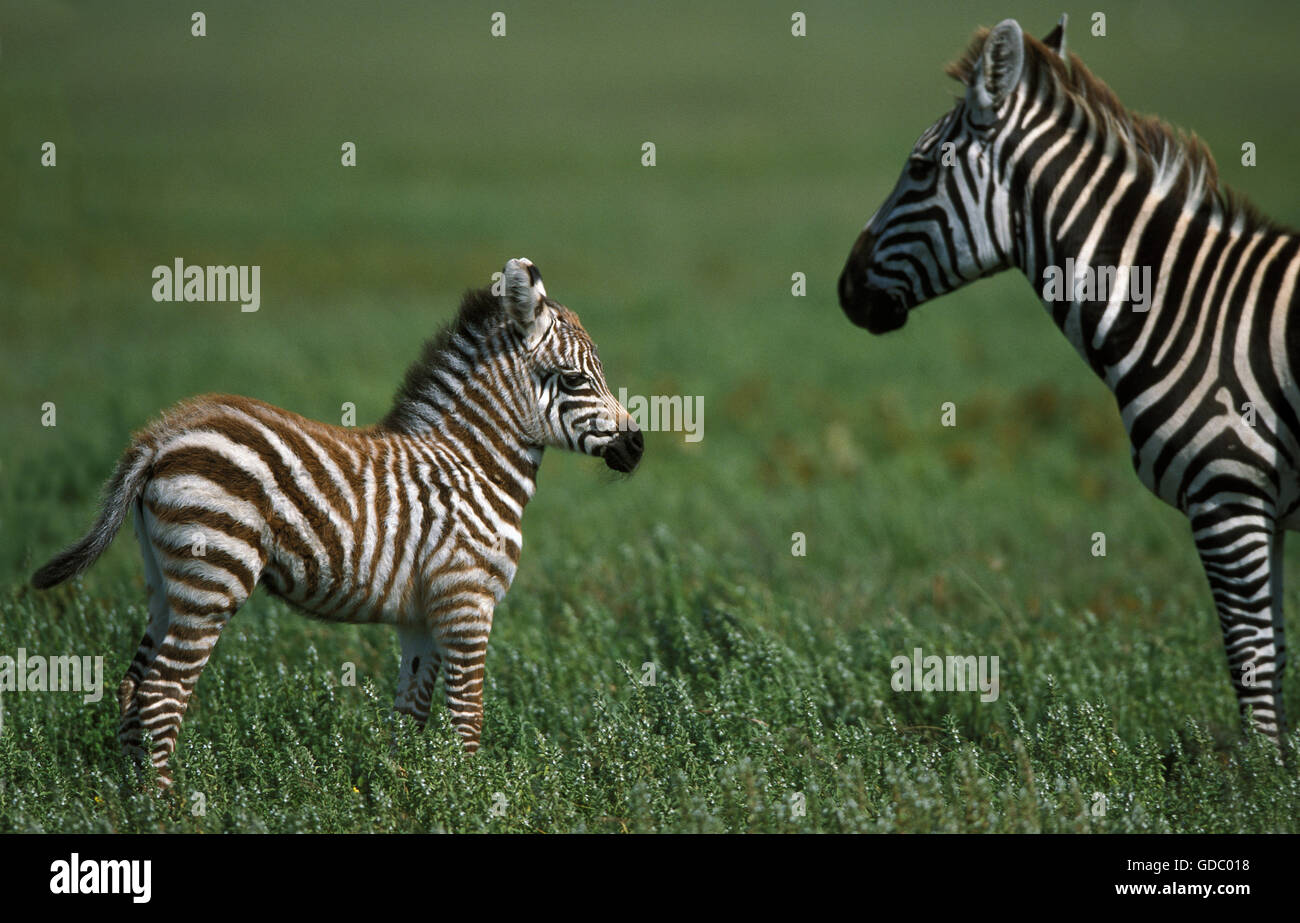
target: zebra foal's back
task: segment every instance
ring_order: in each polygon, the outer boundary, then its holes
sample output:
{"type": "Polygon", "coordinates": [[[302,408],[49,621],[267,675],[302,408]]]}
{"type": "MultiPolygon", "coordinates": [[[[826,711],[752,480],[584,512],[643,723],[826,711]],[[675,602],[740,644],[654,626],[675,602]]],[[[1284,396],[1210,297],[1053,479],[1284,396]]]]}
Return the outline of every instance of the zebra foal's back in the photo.
{"type": "Polygon", "coordinates": [[[397,613],[389,595],[367,596],[376,583],[393,588],[395,568],[379,566],[393,558],[392,544],[410,555],[408,523],[422,519],[429,480],[417,481],[408,463],[410,449],[400,437],[370,428],[360,430],[319,423],[260,401],[231,395],[210,395],[185,403],[144,432],[138,442],[152,453],[152,474],[140,497],[148,532],[167,563],[164,567],[171,591],[221,592],[218,585],[233,579],[246,595],[260,579],[270,589],[314,615],[342,620],[396,621],[397,613]],[[384,520],[396,523],[396,529],[378,529],[384,520]]]}

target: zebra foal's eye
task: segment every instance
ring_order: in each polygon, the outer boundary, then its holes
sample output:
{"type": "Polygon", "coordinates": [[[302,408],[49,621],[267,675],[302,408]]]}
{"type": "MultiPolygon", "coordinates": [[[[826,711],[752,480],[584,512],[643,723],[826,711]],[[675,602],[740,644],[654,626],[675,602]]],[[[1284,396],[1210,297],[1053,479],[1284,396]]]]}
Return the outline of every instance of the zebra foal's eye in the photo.
{"type": "Polygon", "coordinates": [[[559,377],[564,385],[570,388],[577,388],[583,386],[586,380],[583,374],[575,372],[561,372],[559,377]]]}

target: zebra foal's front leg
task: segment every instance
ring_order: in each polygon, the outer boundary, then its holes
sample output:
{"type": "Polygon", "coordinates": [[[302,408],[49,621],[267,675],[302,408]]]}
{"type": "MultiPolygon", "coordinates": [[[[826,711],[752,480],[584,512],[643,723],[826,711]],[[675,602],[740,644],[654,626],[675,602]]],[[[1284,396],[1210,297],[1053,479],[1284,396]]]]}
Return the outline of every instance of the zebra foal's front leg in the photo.
{"type": "Polygon", "coordinates": [[[1268,511],[1242,503],[1239,494],[1233,501],[1203,503],[1189,512],[1194,538],[1214,599],[1222,630],[1231,678],[1244,721],[1248,717],[1254,728],[1276,741],[1287,731],[1282,696],[1282,680],[1285,664],[1282,577],[1283,534],[1268,511]]]}
{"type": "Polygon", "coordinates": [[[443,676],[445,683],[445,701],[450,711],[453,725],[461,736],[467,753],[474,754],[479,747],[483,723],[483,707],[482,702],[486,653],[495,601],[486,591],[475,591],[465,588],[459,595],[448,600],[436,609],[433,622],[435,638],[443,659],[443,676]]]}

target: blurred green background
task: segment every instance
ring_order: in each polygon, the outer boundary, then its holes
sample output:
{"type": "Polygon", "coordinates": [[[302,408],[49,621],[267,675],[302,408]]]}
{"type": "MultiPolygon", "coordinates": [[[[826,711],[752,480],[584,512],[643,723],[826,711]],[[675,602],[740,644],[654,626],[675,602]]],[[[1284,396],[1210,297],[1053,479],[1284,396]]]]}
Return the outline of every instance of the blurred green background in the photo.
{"type": "MultiPolygon", "coordinates": [[[[1189,781],[1191,795],[1161,773],[1201,733],[1208,765],[1236,738],[1219,632],[1184,520],[1146,493],[1129,468],[1127,441],[1109,396],[1046,318],[1030,286],[1013,272],[920,308],[904,330],[880,339],[852,327],[839,311],[834,284],[855,234],[888,193],[913,139],[950,105],[958,86],[942,74],[977,26],[1016,16],[1030,34],[1070,13],[1069,46],[1130,106],[1197,133],[1217,156],[1222,177],[1274,218],[1300,224],[1294,8],[1284,3],[1137,2],[1108,8],[1105,38],[1089,35],[1092,9],[1025,3],[205,4],[207,37],[190,37],[190,9],[172,4],[8,3],[0,10],[0,645],[104,653],[115,686],[143,625],[141,578],[133,540],[123,537],[78,586],[39,597],[22,584],[35,566],[79,535],[128,435],[171,402],[207,390],[248,394],[322,420],[356,404],[358,423],[383,416],[420,342],[454,314],[460,291],[482,286],[509,256],[529,256],[542,268],[550,294],[580,314],[596,340],[612,386],[632,393],[701,395],[704,440],[687,444],[679,433],[650,433],[643,468],[627,481],[606,476],[598,462],[550,453],[526,518],[523,560],[514,588],[498,612],[489,665],[484,766],[506,756],[505,726],[517,719],[540,735],[582,749],[596,723],[593,695],[633,708],[620,663],[635,666],[678,644],[712,611],[783,650],[825,720],[871,732],[897,724],[932,730],[830,748],[814,762],[827,772],[857,765],[858,803],[900,796],[878,785],[888,766],[955,757],[938,724],[953,725],[1000,768],[987,771],[1018,805],[1024,794],[1013,707],[1030,723],[1050,722],[1056,694],[1067,709],[1105,702],[1112,737],[1138,748],[1147,734],[1166,767],[1142,776],[1171,803],[1148,803],[1150,829],[1268,827],[1297,818],[1296,802],[1271,794],[1275,816],[1240,808],[1197,827],[1186,805],[1212,801],[1189,781]],[[951,696],[901,696],[889,690],[888,658],[917,646],[938,653],[1000,655],[1004,695],[991,707],[951,696]],[[231,303],[154,303],[151,268],[185,262],[261,265],[262,309],[250,314],[231,303]],[[534,698],[512,687],[516,661],[548,672],[534,698]],[[808,14],[807,38],[790,36],[791,11],[808,14]],[[1258,145],[1258,167],[1239,166],[1243,141],[1258,145]],[[505,7],[505,38],[491,38],[492,11],[505,7]],[[357,144],[357,167],[340,166],[340,144],[357,144]],[[57,143],[57,168],[40,166],[44,141],[57,143]],[[957,405],[957,427],[940,427],[940,405],[957,405]],[[807,297],[791,296],[791,273],[807,274],[807,297]],[[57,405],[57,427],[41,427],[41,404],[57,405]],[[641,166],[641,143],[657,145],[657,166],[641,166]],[[1092,532],[1105,531],[1104,558],[1091,556],[1092,532]],[[791,555],[791,533],[803,532],[807,557],[791,555]]],[[[249,682],[236,666],[269,677],[309,646],[335,665],[346,658],[366,664],[381,701],[392,694],[395,645],[385,632],[317,625],[259,594],[227,631],[198,699],[218,700],[249,682]]],[[[115,720],[107,698],[89,725],[69,728],[66,706],[32,696],[10,702],[0,754],[49,749],[49,766],[80,758],[101,773],[115,720]]],[[[16,763],[26,807],[0,809],[0,825],[21,829],[148,829],[154,808],[127,798],[117,819],[71,817],[49,795],[89,784],[61,775],[48,784],[16,763]]],[[[562,829],[687,827],[668,780],[640,815],[616,780],[596,787],[611,803],[598,811],[553,809],[552,824],[562,829]]],[[[682,647],[678,676],[691,695],[720,681],[718,671],[741,671],[755,722],[775,726],[758,668],[682,647]]],[[[951,793],[935,797],[949,809],[903,822],[879,807],[821,829],[978,829],[951,793]]],[[[467,826],[450,807],[417,823],[373,806],[304,829],[355,829],[384,816],[384,830],[467,826]]],[[[198,705],[182,736],[179,761],[247,711],[277,704],[251,696],[221,716],[198,705]]],[[[782,784],[766,744],[734,743],[782,784]]],[[[988,830],[1022,816],[990,794],[988,830]]],[[[1215,790],[1237,792],[1250,776],[1235,762],[1215,790]]],[[[681,797],[708,790],[717,765],[683,784],[681,797]]],[[[1103,769],[1084,755],[1059,776],[1077,779],[1103,769]]],[[[801,705],[787,718],[814,742],[801,705]]],[[[225,829],[259,829],[232,814],[225,829]]]]}

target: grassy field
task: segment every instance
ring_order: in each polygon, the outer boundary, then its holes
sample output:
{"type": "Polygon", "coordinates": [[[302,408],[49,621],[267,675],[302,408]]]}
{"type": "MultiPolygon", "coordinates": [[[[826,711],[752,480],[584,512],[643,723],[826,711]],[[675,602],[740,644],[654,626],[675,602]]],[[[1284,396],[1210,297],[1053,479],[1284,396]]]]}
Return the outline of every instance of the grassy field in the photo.
{"type": "MultiPolygon", "coordinates": [[[[509,4],[506,38],[489,37],[491,6],[206,4],[207,38],[190,37],[189,7],[10,2],[1,12],[0,426],[0,652],[103,656],[106,696],[92,705],[69,693],[2,694],[0,831],[1300,831],[1300,781],[1256,741],[1241,742],[1216,619],[1184,520],[1137,483],[1112,399],[1053,327],[1022,277],[1008,273],[920,309],[902,332],[878,340],[849,325],[836,304],[835,279],[857,231],[890,189],[911,143],[957,92],[941,71],[977,27],[1011,16],[1041,36],[1063,8],[1023,3],[807,4],[808,37],[790,36],[790,4],[509,4]],[[42,595],[25,584],[32,570],[89,525],[99,489],[132,431],[174,400],[210,390],[248,394],[333,423],[350,400],[361,423],[378,420],[421,341],[453,314],[459,295],[520,254],[541,266],[551,295],[578,311],[597,342],[614,390],[701,397],[705,438],[651,432],[640,472],[615,480],[594,460],[548,453],[525,526],[521,571],[497,615],[489,654],[483,751],[466,759],[441,711],[422,735],[390,714],[398,650],[392,630],[321,625],[259,592],[229,625],[182,729],[174,793],[160,798],[134,780],[116,751],[114,691],[144,626],[144,588],[134,541],[125,533],[85,578],[42,595]],[[261,265],[262,307],[153,302],[151,269],[175,260],[261,265]],[[920,647],[928,654],[998,656],[1001,696],[893,692],[891,659],[920,647]],[[57,143],[57,167],[40,167],[41,142],[57,143]],[[340,166],[342,142],[357,143],[357,167],[340,166]],[[791,296],[793,272],[807,274],[807,297],[791,296]],[[945,401],[957,405],[957,427],[939,425],[945,401]],[[642,142],[656,143],[657,165],[641,166],[642,142]],[[1090,554],[1095,531],[1107,534],[1106,557],[1090,554]],[[56,405],[57,426],[41,426],[44,403],[56,405]]],[[[1071,9],[1070,46],[1132,106],[1197,132],[1218,156],[1223,177],[1278,220],[1300,224],[1294,10],[1286,5],[1190,3],[1113,8],[1104,38],[1089,36],[1089,8],[1071,9]],[[1245,140],[1258,145],[1258,167],[1238,165],[1245,140]]],[[[1288,688],[1289,713],[1300,716],[1300,675],[1288,688]]]]}

